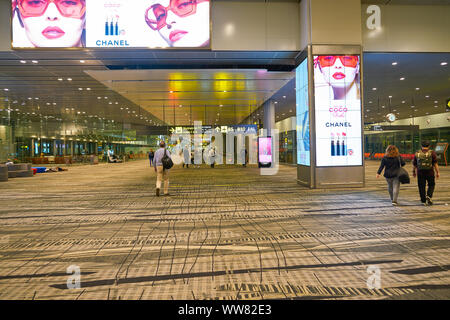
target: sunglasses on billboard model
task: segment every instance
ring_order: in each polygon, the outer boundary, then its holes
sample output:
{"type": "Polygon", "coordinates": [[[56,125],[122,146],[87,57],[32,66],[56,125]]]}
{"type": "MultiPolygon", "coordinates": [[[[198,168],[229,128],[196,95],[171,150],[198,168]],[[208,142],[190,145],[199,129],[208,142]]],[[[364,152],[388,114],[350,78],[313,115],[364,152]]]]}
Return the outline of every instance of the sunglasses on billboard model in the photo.
{"type": "Polygon", "coordinates": [[[20,12],[22,17],[26,18],[31,17],[38,17],[43,15],[47,9],[50,3],[54,3],[61,15],[65,17],[76,18],[81,19],[85,13],[86,7],[85,0],[17,0],[17,6],[20,12]]]}
{"type": "Polygon", "coordinates": [[[338,58],[345,67],[351,67],[355,68],[357,65],[359,60],[358,56],[319,56],[318,60],[320,64],[321,67],[328,67],[333,66],[336,61],[338,58]]]}
{"type": "Polygon", "coordinates": [[[209,0],[171,0],[169,6],[165,7],[160,4],[155,4],[149,7],[146,11],[145,15],[145,19],[147,23],[152,30],[159,30],[167,25],[166,20],[168,11],[171,11],[175,14],[180,17],[185,17],[196,13],[197,4],[203,2],[209,2],[209,0]]]}

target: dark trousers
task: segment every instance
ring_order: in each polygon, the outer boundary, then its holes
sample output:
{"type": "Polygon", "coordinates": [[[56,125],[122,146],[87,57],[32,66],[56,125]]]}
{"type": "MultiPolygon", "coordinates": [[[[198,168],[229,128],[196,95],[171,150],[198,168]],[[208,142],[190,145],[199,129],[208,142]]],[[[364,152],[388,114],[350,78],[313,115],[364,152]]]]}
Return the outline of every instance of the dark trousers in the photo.
{"type": "Polygon", "coordinates": [[[418,186],[421,200],[422,204],[426,202],[426,196],[432,198],[435,187],[435,177],[433,176],[418,175],[418,186]],[[426,191],[426,185],[428,181],[428,188],[426,191]]]}

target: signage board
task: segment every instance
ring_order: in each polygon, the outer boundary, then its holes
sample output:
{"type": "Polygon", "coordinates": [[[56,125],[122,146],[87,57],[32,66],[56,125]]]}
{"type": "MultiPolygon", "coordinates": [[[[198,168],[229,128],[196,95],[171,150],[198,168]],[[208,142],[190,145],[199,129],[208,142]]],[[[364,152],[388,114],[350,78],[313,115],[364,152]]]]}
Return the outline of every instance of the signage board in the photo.
{"type": "Polygon", "coordinates": [[[258,160],[259,164],[264,165],[270,165],[272,162],[272,137],[258,137],[258,160]]]}
{"type": "Polygon", "coordinates": [[[316,146],[316,167],[347,166],[361,166],[363,161],[362,154],[361,100],[360,75],[360,55],[322,55],[314,57],[314,84],[315,106],[316,146]]]}
{"type": "Polygon", "coordinates": [[[37,1],[23,0],[12,0],[12,48],[152,48],[210,48],[210,0],[73,0],[69,1],[55,0],[41,0],[37,1]]]}
{"type": "Polygon", "coordinates": [[[296,68],[296,106],[296,113],[297,151],[297,164],[308,166],[310,166],[310,133],[309,110],[308,85],[308,71],[307,58],[296,68]]]}

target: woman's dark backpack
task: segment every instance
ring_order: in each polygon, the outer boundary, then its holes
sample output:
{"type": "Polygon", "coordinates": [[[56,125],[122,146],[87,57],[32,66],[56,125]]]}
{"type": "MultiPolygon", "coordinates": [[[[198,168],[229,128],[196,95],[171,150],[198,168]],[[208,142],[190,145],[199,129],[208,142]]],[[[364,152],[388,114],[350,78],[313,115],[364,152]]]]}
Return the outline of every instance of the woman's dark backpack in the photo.
{"type": "Polygon", "coordinates": [[[164,169],[168,169],[172,168],[174,164],[173,163],[172,159],[167,155],[166,149],[164,149],[164,155],[161,160],[162,164],[164,169]]]}

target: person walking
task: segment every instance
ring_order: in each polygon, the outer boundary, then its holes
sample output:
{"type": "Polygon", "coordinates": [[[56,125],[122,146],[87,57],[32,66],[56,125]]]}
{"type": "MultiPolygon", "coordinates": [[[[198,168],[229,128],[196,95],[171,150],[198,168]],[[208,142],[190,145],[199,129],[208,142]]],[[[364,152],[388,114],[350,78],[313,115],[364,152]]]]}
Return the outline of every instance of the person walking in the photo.
{"type": "Polygon", "coordinates": [[[413,177],[417,176],[418,182],[418,186],[420,197],[422,204],[426,206],[433,204],[432,200],[433,194],[435,187],[435,177],[438,178],[440,177],[436,153],[430,149],[430,141],[423,141],[421,145],[421,150],[415,153],[413,164],[413,177]],[[426,185],[428,182],[428,187],[426,191],[426,185]]]}
{"type": "Polygon", "coordinates": [[[211,144],[210,146],[209,153],[209,159],[211,168],[214,168],[216,152],[215,146],[211,144]]]}
{"type": "Polygon", "coordinates": [[[183,150],[183,156],[184,160],[183,167],[183,169],[186,164],[186,168],[189,168],[189,164],[191,163],[190,159],[191,160],[190,150],[189,150],[188,146],[185,146],[183,150]]]}
{"type": "Polygon", "coordinates": [[[169,187],[169,169],[164,169],[162,161],[164,154],[171,158],[170,152],[166,148],[165,142],[161,141],[159,145],[160,147],[155,153],[153,161],[153,165],[156,173],[157,173],[156,188],[156,196],[159,196],[161,187],[162,181],[164,181],[164,195],[169,195],[168,189],[169,187]]]}
{"type": "Polygon", "coordinates": [[[154,153],[153,149],[150,149],[148,156],[149,158],[150,166],[151,166],[153,165],[154,153]]]}
{"type": "Polygon", "coordinates": [[[381,173],[384,168],[384,176],[387,182],[388,186],[388,190],[393,207],[398,205],[397,201],[400,188],[400,182],[398,176],[398,172],[399,168],[404,166],[405,162],[403,158],[399,155],[399,151],[397,147],[393,145],[389,145],[386,150],[385,155],[382,159],[380,166],[377,172],[376,178],[379,178],[381,173]]]}

